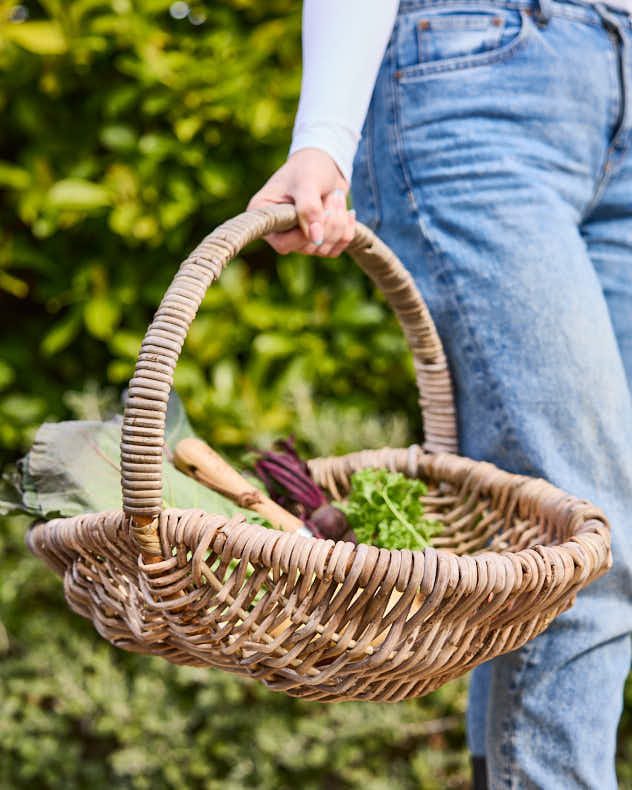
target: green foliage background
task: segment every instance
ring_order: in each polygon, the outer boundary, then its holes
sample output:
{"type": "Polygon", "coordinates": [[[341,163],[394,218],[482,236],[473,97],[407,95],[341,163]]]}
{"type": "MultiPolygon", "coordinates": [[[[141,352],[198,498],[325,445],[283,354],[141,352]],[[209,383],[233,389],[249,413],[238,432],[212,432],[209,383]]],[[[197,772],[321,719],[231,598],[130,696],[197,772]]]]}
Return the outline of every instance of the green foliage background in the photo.
{"type": "MultiPolygon", "coordinates": [[[[0,461],[10,462],[25,451],[41,421],[106,416],[117,408],[145,328],[178,263],[214,226],[245,209],[250,197],[285,158],[300,85],[300,4],[294,0],[229,0],[195,5],[187,18],[172,18],[167,0],[52,0],[24,3],[30,15],[23,22],[13,2],[0,2],[0,461]]],[[[59,580],[28,555],[23,542],[26,520],[12,517],[0,526],[0,788],[205,788],[281,788],[348,789],[464,788],[469,781],[463,726],[465,681],[450,684],[427,698],[393,706],[350,703],[328,706],[300,702],[222,673],[175,667],[161,661],[116,651],[97,637],[89,624],[66,610],[59,580]]],[[[294,432],[304,451],[317,455],[412,441],[420,435],[412,368],[401,333],[382,299],[349,260],[313,260],[297,255],[279,258],[263,242],[251,245],[208,292],[176,370],[176,386],[199,433],[218,448],[237,457],[244,447],[294,432]]],[[[632,787],[632,688],[620,736],[622,786],[632,787]]]]}

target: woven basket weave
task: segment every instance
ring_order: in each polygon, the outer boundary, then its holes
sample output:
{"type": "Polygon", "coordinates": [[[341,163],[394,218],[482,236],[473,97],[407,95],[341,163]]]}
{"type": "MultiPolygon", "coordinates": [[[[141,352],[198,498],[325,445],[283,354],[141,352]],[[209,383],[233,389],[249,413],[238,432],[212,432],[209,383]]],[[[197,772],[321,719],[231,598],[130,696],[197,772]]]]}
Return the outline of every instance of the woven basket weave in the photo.
{"type": "Polygon", "coordinates": [[[247,524],[243,516],[230,519],[196,510],[161,510],[161,469],[166,406],[174,368],[187,332],[208,286],[247,243],[272,231],[287,230],[296,224],[295,210],[289,205],[237,215],[206,237],[180,267],[143,340],[126,406],[121,441],[123,510],[54,520],[33,526],[27,537],[28,547],[62,577],[69,607],[91,620],[103,638],[126,650],[160,655],[174,663],[216,667],[261,680],[270,688],[317,701],[356,699],[392,701],[423,695],[484,661],[523,645],[572,604],[578,591],[610,568],[609,526],[601,511],[541,480],[508,474],[488,464],[456,456],[456,422],[449,374],[439,337],[411,277],[391,251],[360,223],[348,252],[379,286],[399,318],[412,351],[426,430],[426,446],[362,452],[308,462],[315,480],[335,498],[344,497],[352,472],[367,466],[386,467],[427,481],[426,514],[444,522],[446,529],[424,552],[394,551],[306,537],[247,524]]]}

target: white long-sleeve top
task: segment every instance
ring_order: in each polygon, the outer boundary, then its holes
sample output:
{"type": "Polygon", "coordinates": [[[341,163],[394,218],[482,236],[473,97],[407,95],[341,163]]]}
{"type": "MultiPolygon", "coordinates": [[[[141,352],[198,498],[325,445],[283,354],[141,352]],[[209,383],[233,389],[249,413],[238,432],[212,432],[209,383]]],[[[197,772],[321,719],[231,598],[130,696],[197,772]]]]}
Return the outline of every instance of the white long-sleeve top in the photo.
{"type": "Polygon", "coordinates": [[[304,0],[302,28],[303,54],[303,68],[301,94],[294,127],[290,153],[308,147],[315,147],[326,151],[334,160],[347,180],[350,181],[353,161],[376,78],[393,27],[399,0],[304,0]]]}
{"type": "MultiPolygon", "coordinates": [[[[353,161],[376,78],[396,17],[399,0],[304,0],[302,25],[303,67],[301,93],[289,154],[301,149],[311,147],[322,149],[332,157],[347,180],[351,179],[353,161]]],[[[632,0],[607,0],[604,4],[632,14],[632,0]]]]}

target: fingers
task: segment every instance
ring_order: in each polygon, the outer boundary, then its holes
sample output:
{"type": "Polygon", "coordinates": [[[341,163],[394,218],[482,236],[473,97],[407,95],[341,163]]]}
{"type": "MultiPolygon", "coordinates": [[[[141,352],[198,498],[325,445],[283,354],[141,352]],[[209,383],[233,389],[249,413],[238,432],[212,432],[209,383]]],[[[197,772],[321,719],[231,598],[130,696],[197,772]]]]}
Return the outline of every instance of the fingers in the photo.
{"type": "Polygon", "coordinates": [[[296,204],[299,221],[304,236],[302,245],[294,232],[278,234],[279,238],[268,240],[279,252],[295,251],[325,257],[336,257],[343,251],[353,238],[355,231],[355,212],[347,212],[346,195],[342,188],[336,188],[329,193],[322,202],[315,191],[309,192],[297,193],[296,204]]]}
{"type": "Polygon", "coordinates": [[[302,230],[299,228],[289,231],[280,233],[272,233],[263,237],[279,254],[287,254],[291,252],[299,252],[310,255],[314,254],[318,247],[306,239],[302,230]]]}
{"type": "Polygon", "coordinates": [[[324,242],[325,208],[318,189],[313,182],[305,182],[297,190],[295,196],[295,203],[299,225],[306,240],[319,247],[324,242]]]}
{"type": "Polygon", "coordinates": [[[295,251],[311,255],[329,256],[339,254],[354,236],[354,217],[347,212],[346,197],[349,185],[333,159],[326,151],[315,148],[306,148],[295,151],[252,198],[247,206],[249,210],[265,207],[272,204],[295,203],[299,228],[283,233],[270,233],[264,237],[278,253],[284,254],[295,251]]]}
{"type": "Polygon", "coordinates": [[[346,182],[339,181],[340,185],[328,191],[323,198],[314,180],[304,181],[294,190],[294,195],[282,193],[281,189],[276,187],[273,177],[260,192],[253,196],[248,205],[248,211],[277,203],[294,201],[296,207],[299,228],[281,233],[272,233],[265,236],[265,240],[280,254],[287,254],[294,251],[310,255],[334,257],[339,255],[352,239],[355,231],[355,214],[347,211],[346,198],[346,182]]]}
{"type": "Polygon", "coordinates": [[[285,232],[268,234],[264,238],[279,254],[286,254],[296,252],[323,257],[338,257],[352,240],[355,234],[355,210],[348,211],[345,209],[334,213],[334,209],[325,209],[324,214],[325,225],[324,232],[324,240],[321,245],[317,245],[306,239],[301,228],[285,232]]]}
{"type": "Polygon", "coordinates": [[[324,256],[330,256],[334,245],[337,245],[346,230],[347,222],[347,212],[346,197],[342,189],[336,188],[326,196],[324,201],[325,215],[325,225],[323,237],[323,243],[319,247],[317,254],[324,256]]]}
{"type": "Polygon", "coordinates": [[[355,234],[355,218],[356,214],[355,210],[350,210],[347,214],[345,227],[342,235],[337,243],[333,245],[331,249],[328,253],[329,257],[338,257],[353,239],[355,234]]]}

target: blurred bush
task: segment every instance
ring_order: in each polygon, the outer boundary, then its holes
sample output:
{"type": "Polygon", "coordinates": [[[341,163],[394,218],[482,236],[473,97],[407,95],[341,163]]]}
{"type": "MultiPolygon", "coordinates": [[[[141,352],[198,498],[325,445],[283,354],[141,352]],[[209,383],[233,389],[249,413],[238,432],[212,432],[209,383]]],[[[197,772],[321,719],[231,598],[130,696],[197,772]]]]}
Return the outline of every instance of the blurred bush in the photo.
{"type": "MultiPolygon", "coordinates": [[[[179,262],[215,225],[244,210],[250,197],[285,158],[300,85],[300,3],[296,0],[228,0],[191,4],[161,0],[52,0],[18,3],[0,0],[0,462],[11,461],[27,449],[36,428],[43,420],[93,419],[116,411],[144,331],[179,262]]],[[[97,637],[90,625],[66,610],[58,580],[25,552],[25,520],[13,517],[0,526],[0,788],[196,788],[326,789],[465,788],[469,782],[463,732],[465,681],[450,684],[427,698],[394,706],[348,703],[330,707],[298,701],[221,673],[174,667],[162,661],[115,651],[97,637]]],[[[380,295],[349,260],[313,260],[297,255],[279,258],[263,242],[252,244],[207,293],[176,370],[176,385],[198,432],[229,455],[294,431],[305,453],[325,454],[417,440],[421,432],[410,360],[399,328],[380,295]]],[[[627,706],[623,734],[631,732],[627,706]]],[[[622,760],[631,756],[623,737],[622,760]]]]}
{"type": "MultiPolygon", "coordinates": [[[[0,108],[3,120],[0,154],[0,288],[3,292],[0,380],[0,442],[5,452],[24,450],[41,420],[68,417],[67,391],[83,390],[86,380],[122,389],[129,378],[143,332],[178,263],[215,225],[245,209],[248,200],[285,157],[300,84],[300,7],[290,0],[258,3],[235,0],[187,9],[187,3],[78,0],[17,6],[0,2],[0,108]]],[[[418,428],[411,370],[401,334],[384,303],[349,261],[314,261],[298,255],[280,259],[261,241],[234,262],[208,294],[192,330],[176,374],[176,384],[198,429],[215,445],[235,448],[292,430],[301,433],[300,415],[318,403],[303,437],[309,450],[319,453],[325,424],[334,450],[346,449],[333,426],[349,417],[353,433],[367,424],[367,441],[382,441],[371,426],[378,412],[399,413],[386,432],[399,444],[418,428]]]]}

